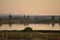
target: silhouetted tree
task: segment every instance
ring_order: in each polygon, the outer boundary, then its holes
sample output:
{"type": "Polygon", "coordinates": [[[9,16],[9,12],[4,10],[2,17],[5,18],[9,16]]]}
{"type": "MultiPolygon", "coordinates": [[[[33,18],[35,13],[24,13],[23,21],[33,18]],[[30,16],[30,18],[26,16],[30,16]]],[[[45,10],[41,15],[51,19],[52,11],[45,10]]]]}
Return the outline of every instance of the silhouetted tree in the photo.
{"type": "Polygon", "coordinates": [[[12,18],[12,15],[9,15],[9,20],[13,19],[12,18]]]}
{"type": "Polygon", "coordinates": [[[54,15],[53,17],[52,15],[52,21],[56,20],[55,19],[54,15]]]}
{"type": "Polygon", "coordinates": [[[29,16],[25,16],[24,14],[23,24],[24,22],[24,28],[26,25],[30,25],[28,24],[29,16]]]}
{"type": "Polygon", "coordinates": [[[25,14],[24,16],[24,20],[26,18],[25,14]]]}
{"type": "Polygon", "coordinates": [[[12,15],[9,15],[9,19],[8,23],[11,28],[12,23],[11,19],[12,21],[12,15]]]}
{"type": "Polygon", "coordinates": [[[52,25],[54,28],[55,21],[55,17],[53,15],[51,19],[52,21],[52,25]]]}
{"type": "Polygon", "coordinates": [[[58,23],[59,21],[59,26],[60,24],[60,17],[58,23]]]}
{"type": "Polygon", "coordinates": [[[2,19],[3,18],[0,18],[0,23],[2,19]]]}

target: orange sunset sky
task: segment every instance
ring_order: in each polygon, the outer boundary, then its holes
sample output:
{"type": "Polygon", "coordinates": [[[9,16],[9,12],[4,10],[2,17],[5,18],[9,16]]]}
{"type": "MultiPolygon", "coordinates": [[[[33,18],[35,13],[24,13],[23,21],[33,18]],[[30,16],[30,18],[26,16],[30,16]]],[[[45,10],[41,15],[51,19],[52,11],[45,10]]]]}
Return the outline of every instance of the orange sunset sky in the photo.
{"type": "Polygon", "coordinates": [[[60,0],[0,0],[0,13],[6,14],[7,12],[8,14],[10,13],[13,14],[11,13],[16,14],[21,14],[34,15],[60,15],[60,0]]]}

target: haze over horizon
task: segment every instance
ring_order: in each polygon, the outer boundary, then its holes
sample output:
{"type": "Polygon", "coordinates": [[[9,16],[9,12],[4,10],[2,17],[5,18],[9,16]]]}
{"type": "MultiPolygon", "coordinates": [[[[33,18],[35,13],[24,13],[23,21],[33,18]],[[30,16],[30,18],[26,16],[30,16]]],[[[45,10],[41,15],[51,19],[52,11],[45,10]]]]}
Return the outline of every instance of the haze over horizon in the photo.
{"type": "Polygon", "coordinates": [[[1,13],[4,14],[19,14],[32,15],[60,15],[60,0],[0,0],[0,15],[1,13]]]}

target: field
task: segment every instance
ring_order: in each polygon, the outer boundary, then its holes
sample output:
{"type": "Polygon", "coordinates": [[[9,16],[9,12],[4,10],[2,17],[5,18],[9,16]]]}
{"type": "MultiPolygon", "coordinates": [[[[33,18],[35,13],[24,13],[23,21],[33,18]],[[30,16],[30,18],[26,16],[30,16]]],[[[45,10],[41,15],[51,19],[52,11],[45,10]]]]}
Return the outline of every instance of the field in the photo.
{"type": "Polygon", "coordinates": [[[54,33],[56,32],[48,32],[50,33],[46,32],[48,33],[36,32],[27,32],[15,31],[0,31],[0,40],[60,40],[60,33],[58,32],[54,33]]]}

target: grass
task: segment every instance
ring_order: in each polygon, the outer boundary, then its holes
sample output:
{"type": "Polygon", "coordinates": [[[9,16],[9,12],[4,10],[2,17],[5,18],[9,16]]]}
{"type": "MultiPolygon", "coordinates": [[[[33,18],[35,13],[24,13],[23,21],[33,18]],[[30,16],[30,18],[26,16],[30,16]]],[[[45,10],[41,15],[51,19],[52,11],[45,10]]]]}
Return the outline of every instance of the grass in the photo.
{"type": "Polygon", "coordinates": [[[17,32],[19,31],[15,32],[14,31],[10,32],[12,31],[6,32],[2,32],[2,30],[0,33],[0,37],[6,35],[4,36],[8,36],[8,38],[21,38],[19,39],[28,38],[26,39],[31,38],[37,38],[44,39],[53,40],[51,39],[56,40],[60,40],[60,33],[47,33],[35,32],[17,32]]]}

